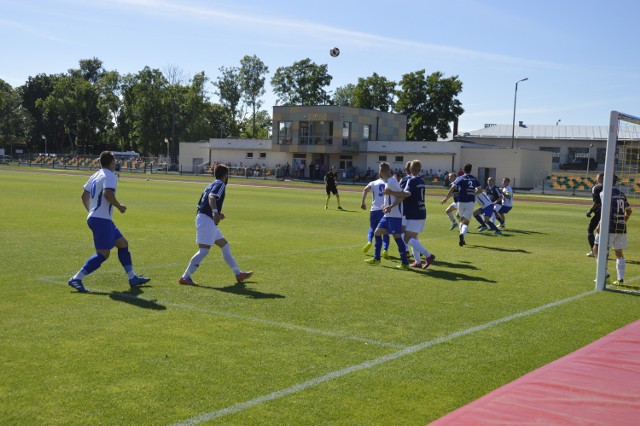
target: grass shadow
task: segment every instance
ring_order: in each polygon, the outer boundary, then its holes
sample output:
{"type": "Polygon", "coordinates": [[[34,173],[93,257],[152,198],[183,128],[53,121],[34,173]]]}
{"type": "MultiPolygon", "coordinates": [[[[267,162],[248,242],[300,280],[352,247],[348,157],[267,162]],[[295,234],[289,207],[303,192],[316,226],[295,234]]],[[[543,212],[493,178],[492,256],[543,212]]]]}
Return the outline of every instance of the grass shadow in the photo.
{"type": "Polygon", "coordinates": [[[111,292],[91,292],[87,294],[94,295],[107,296],[111,298],[112,300],[125,303],[141,308],[153,310],[167,310],[166,306],[160,304],[155,300],[145,299],[138,297],[144,293],[139,287],[135,287],[123,292],[119,292],[115,291],[111,292]]]}
{"type": "Polygon", "coordinates": [[[491,247],[479,245],[470,244],[466,244],[466,247],[474,248],[478,248],[490,250],[495,251],[510,253],[519,253],[530,254],[530,252],[526,250],[522,249],[511,249],[499,247],[491,247]]]}
{"type": "Polygon", "coordinates": [[[241,296],[245,296],[249,298],[256,299],[279,299],[287,297],[282,295],[273,293],[266,293],[258,291],[253,289],[247,288],[244,283],[238,283],[223,287],[217,287],[204,285],[200,284],[196,286],[191,286],[191,287],[208,289],[241,296]]]}

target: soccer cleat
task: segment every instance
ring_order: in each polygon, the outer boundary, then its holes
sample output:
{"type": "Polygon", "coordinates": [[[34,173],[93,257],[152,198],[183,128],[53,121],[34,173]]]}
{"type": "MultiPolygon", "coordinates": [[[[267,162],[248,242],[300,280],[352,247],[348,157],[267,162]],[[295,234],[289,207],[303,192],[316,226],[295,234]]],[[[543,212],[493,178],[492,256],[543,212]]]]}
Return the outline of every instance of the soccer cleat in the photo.
{"type": "Polygon", "coordinates": [[[143,285],[147,283],[152,279],[148,278],[145,278],[137,275],[130,279],[129,280],[129,285],[132,287],[137,287],[143,285]]]}
{"type": "Polygon", "coordinates": [[[449,230],[453,230],[458,227],[458,224],[455,222],[453,222],[449,230]]]}
{"type": "Polygon", "coordinates": [[[338,206],[338,210],[345,210],[340,206],[338,206]]]}
{"type": "Polygon", "coordinates": [[[372,242],[368,242],[368,244],[367,242],[363,248],[363,253],[367,253],[371,247],[372,246],[372,242]]]}
{"type": "Polygon", "coordinates": [[[423,269],[427,269],[434,261],[436,257],[436,256],[432,254],[431,256],[427,257],[425,262],[423,266],[422,267],[423,269]]]}
{"type": "Polygon", "coordinates": [[[595,256],[593,252],[594,251],[591,251],[587,253],[586,252],[586,256],[590,257],[594,257],[595,256]]]}
{"type": "Polygon", "coordinates": [[[388,259],[389,255],[388,256],[388,252],[387,250],[383,250],[381,254],[381,257],[387,259],[388,259]]]}
{"type": "Polygon", "coordinates": [[[420,268],[422,267],[422,263],[416,261],[412,263],[408,266],[415,268],[420,268]]]}
{"type": "Polygon", "coordinates": [[[615,285],[624,285],[624,281],[623,279],[619,279],[619,280],[614,281],[610,284],[615,285]]]}
{"type": "Polygon", "coordinates": [[[483,225],[483,226],[478,227],[478,232],[482,232],[488,229],[487,227],[483,225]]]}
{"type": "Polygon", "coordinates": [[[460,234],[459,237],[459,246],[463,247],[466,243],[465,239],[463,234],[460,234]]]}
{"type": "Polygon", "coordinates": [[[379,265],[381,262],[381,260],[379,259],[372,258],[364,261],[366,263],[370,265],[379,265]]]}
{"type": "Polygon", "coordinates": [[[68,281],[68,285],[75,289],[79,292],[84,293],[89,293],[89,290],[85,288],[83,284],[81,279],[71,279],[68,281]]]}
{"type": "Polygon", "coordinates": [[[494,235],[502,235],[502,232],[500,230],[496,230],[494,233],[494,235]]]}
{"type": "Polygon", "coordinates": [[[193,281],[191,277],[181,277],[178,282],[179,284],[184,285],[194,286],[198,286],[200,285],[193,281]]]}
{"type": "Polygon", "coordinates": [[[253,272],[251,271],[242,271],[238,274],[236,274],[236,279],[237,283],[241,283],[245,280],[249,278],[253,275],[253,272]]]}
{"type": "Polygon", "coordinates": [[[405,270],[410,270],[410,265],[408,264],[401,264],[396,266],[396,269],[405,270]]]}
{"type": "Polygon", "coordinates": [[[329,206],[325,205],[324,209],[328,209],[328,207],[329,206]]]}

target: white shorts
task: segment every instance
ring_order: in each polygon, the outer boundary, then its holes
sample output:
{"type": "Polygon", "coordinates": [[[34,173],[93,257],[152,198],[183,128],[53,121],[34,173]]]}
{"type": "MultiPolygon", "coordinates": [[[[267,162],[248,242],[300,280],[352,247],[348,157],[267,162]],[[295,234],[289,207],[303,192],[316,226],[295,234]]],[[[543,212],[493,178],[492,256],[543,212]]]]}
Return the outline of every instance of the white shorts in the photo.
{"type": "MultiPolygon", "coordinates": [[[[627,233],[609,233],[609,247],[615,250],[622,250],[627,248],[627,233]]],[[[595,244],[600,244],[599,242],[600,238],[600,234],[595,235],[595,244]]]]}
{"type": "Polygon", "coordinates": [[[415,233],[419,233],[423,232],[425,224],[425,219],[407,219],[405,230],[405,232],[407,231],[415,233]]]}
{"type": "Polygon", "coordinates": [[[212,217],[202,214],[198,213],[196,217],[195,223],[196,227],[196,243],[201,244],[213,246],[216,243],[214,242],[224,238],[219,230],[212,217]]]}
{"type": "Polygon", "coordinates": [[[475,202],[458,202],[458,213],[460,217],[465,218],[469,220],[472,218],[475,206],[475,202]]]}
{"type": "Polygon", "coordinates": [[[459,203],[455,202],[452,202],[446,210],[457,210],[458,206],[456,205],[459,203]]]}

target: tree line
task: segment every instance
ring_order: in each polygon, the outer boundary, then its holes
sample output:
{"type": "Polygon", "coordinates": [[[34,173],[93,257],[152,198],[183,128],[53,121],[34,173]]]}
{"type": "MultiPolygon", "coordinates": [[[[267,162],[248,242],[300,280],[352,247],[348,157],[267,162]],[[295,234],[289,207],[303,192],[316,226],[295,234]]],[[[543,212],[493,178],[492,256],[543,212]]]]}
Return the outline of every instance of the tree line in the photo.
{"type": "MultiPolygon", "coordinates": [[[[23,147],[28,152],[43,152],[48,143],[48,152],[86,154],[94,154],[103,150],[125,151],[132,150],[151,156],[166,153],[169,148],[172,159],[177,157],[178,142],[204,140],[215,137],[267,138],[271,127],[270,113],[262,109],[266,78],[270,69],[256,56],[245,55],[237,66],[219,68],[220,75],[212,82],[203,71],[190,78],[177,66],[170,66],[163,71],[147,67],[134,74],[121,74],[114,70],[106,70],[99,58],[79,60],[79,66],[61,74],[40,74],[29,78],[24,85],[14,88],[0,78],[0,145],[9,151],[10,147],[23,147]],[[220,100],[216,103],[209,100],[209,83],[220,100]]],[[[464,111],[457,97],[462,89],[462,82],[455,76],[445,78],[441,71],[426,75],[425,70],[408,73],[397,83],[375,73],[354,83],[336,88],[332,96],[327,90],[333,78],[328,72],[326,64],[317,65],[308,58],[285,67],[278,67],[270,81],[278,105],[340,105],[405,114],[407,118],[407,140],[433,140],[447,135],[451,125],[464,111]]]]}

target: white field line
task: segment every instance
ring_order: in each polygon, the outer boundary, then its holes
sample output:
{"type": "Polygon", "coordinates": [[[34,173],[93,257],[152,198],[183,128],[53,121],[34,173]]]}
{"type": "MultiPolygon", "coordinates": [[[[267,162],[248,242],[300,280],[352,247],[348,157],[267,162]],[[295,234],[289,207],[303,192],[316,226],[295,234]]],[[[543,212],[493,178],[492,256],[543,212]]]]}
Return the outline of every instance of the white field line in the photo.
{"type": "MultiPolygon", "coordinates": [[[[360,342],[373,345],[396,348],[405,348],[408,346],[388,342],[380,341],[359,336],[349,335],[293,324],[238,314],[232,312],[205,308],[201,308],[189,305],[176,303],[155,299],[151,300],[138,297],[123,292],[113,291],[119,297],[129,299],[133,301],[138,300],[152,302],[165,306],[170,306],[176,308],[225,317],[272,326],[335,338],[360,342]]],[[[37,280],[58,285],[66,284],[66,281],[60,281],[65,277],[42,277],[37,280]]],[[[109,291],[92,287],[90,290],[102,293],[112,293],[109,291]]]]}
{"type": "Polygon", "coordinates": [[[176,425],[194,425],[206,421],[244,411],[257,405],[278,399],[282,397],[303,391],[329,381],[394,360],[413,354],[435,345],[442,343],[505,323],[574,301],[597,292],[596,289],[580,294],[495,320],[432,340],[408,347],[396,352],[355,365],[331,372],[304,382],[298,383],[286,388],[240,403],[218,410],[196,416],[176,423],[176,425]]]}

